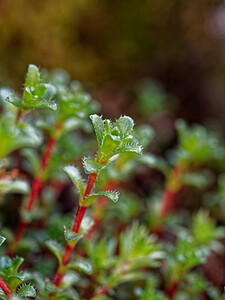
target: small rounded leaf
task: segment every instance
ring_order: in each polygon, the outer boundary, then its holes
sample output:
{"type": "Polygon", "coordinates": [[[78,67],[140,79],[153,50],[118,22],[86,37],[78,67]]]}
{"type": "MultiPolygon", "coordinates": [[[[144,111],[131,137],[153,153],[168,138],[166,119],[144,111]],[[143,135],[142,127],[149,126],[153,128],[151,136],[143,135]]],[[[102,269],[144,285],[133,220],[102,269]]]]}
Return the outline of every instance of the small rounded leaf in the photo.
{"type": "MultiPolygon", "coordinates": [[[[134,124],[133,120],[131,120],[133,119],[127,116],[123,116],[125,117],[121,117],[115,122],[114,127],[117,127],[121,136],[122,139],[129,135],[133,128],[134,124]]],[[[113,129],[112,130],[113,132],[113,129]]]]}
{"type": "Polygon", "coordinates": [[[22,286],[19,290],[17,294],[21,297],[36,297],[36,292],[34,287],[30,285],[24,285],[26,286],[22,286]]]}
{"type": "Polygon", "coordinates": [[[26,76],[25,87],[33,87],[37,85],[39,83],[40,79],[40,74],[39,70],[36,65],[30,64],[28,68],[28,71],[26,76]]]}
{"type": "Polygon", "coordinates": [[[102,168],[102,165],[96,161],[94,160],[85,158],[83,161],[84,171],[85,169],[86,174],[97,173],[99,173],[102,168]]]}

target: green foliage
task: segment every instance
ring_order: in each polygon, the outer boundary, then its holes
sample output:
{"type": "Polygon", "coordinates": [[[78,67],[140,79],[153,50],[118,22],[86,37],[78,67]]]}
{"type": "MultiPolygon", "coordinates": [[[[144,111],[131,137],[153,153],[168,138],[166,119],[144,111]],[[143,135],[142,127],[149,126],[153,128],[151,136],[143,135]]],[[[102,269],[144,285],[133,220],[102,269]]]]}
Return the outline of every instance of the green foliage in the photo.
{"type": "Polygon", "coordinates": [[[163,113],[164,112],[168,109],[168,104],[167,102],[168,98],[169,98],[162,85],[158,82],[153,81],[149,80],[145,80],[140,83],[137,88],[137,102],[136,106],[139,113],[144,116],[150,116],[163,113]]]}
{"type": "Polygon", "coordinates": [[[115,219],[115,222],[125,223],[129,223],[131,219],[137,215],[141,210],[141,205],[138,201],[138,198],[131,194],[124,194],[120,196],[120,200],[115,206],[114,203],[108,203],[106,210],[105,214],[104,212],[103,218],[105,217],[111,221],[113,220],[111,219],[115,219]]]}
{"type": "Polygon", "coordinates": [[[45,79],[47,82],[50,80],[54,86],[56,90],[56,99],[58,107],[57,113],[47,112],[45,117],[40,124],[41,127],[46,129],[52,133],[52,129],[48,119],[51,118],[54,124],[59,124],[61,128],[60,127],[61,134],[67,133],[79,128],[83,128],[84,130],[89,131],[90,129],[89,123],[87,121],[88,116],[98,110],[98,104],[92,100],[91,96],[83,90],[82,86],[79,82],[75,81],[70,82],[68,74],[59,70],[52,73],[47,74],[45,79]]]}
{"type": "Polygon", "coordinates": [[[14,117],[9,113],[6,114],[1,116],[0,117],[0,136],[1,142],[0,159],[4,158],[14,150],[26,147],[37,147],[41,142],[40,134],[39,136],[32,128],[32,127],[27,124],[20,124],[19,128],[15,124],[14,117]]]}
{"type": "Polygon", "coordinates": [[[71,270],[79,271],[85,274],[91,275],[92,273],[92,266],[88,260],[82,259],[78,259],[78,258],[75,260],[70,262],[65,269],[68,270],[73,269],[71,270]]]}
{"type": "Polygon", "coordinates": [[[14,93],[10,91],[4,90],[1,93],[1,99],[5,100],[14,105],[21,111],[26,111],[35,108],[48,108],[52,110],[57,110],[57,105],[51,100],[54,98],[56,91],[53,85],[47,84],[41,82],[40,73],[37,67],[31,64],[29,66],[25,81],[24,88],[23,98],[22,99],[14,93]]]}
{"type": "Polygon", "coordinates": [[[154,238],[148,234],[147,229],[143,226],[139,226],[138,223],[133,223],[131,227],[126,230],[120,237],[120,260],[125,261],[129,266],[130,270],[137,268],[150,266],[148,267],[154,267],[158,266],[159,260],[163,258],[164,254],[160,249],[160,246],[154,243],[154,238]]]}
{"type": "Polygon", "coordinates": [[[133,136],[129,134],[131,134],[134,125],[133,120],[129,117],[125,116],[119,118],[114,124],[109,120],[102,121],[102,118],[97,115],[90,116],[90,117],[94,127],[98,143],[98,149],[97,162],[103,165],[107,164],[111,158],[117,154],[130,152],[133,153],[141,154],[142,148],[139,144],[133,141],[133,136]]]}
{"type": "Polygon", "coordinates": [[[178,146],[179,144],[177,155],[177,159],[185,163],[189,162],[193,164],[198,166],[208,162],[217,160],[221,159],[224,155],[224,149],[220,145],[218,138],[215,134],[206,130],[203,126],[197,125],[193,126],[192,128],[188,128],[187,124],[182,120],[178,120],[176,124],[178,136],[178,146]]]}
{"type": "Polygon", "coordinates": [[[89,257],[90,257],[92,263],[96,270],[106,270],[111,267],[115,265],[116,261],[116,259],[114,256],[115,246],[116,246],[114,241],[113,240],[109,241],[105,241],[107,240],[103,238],[98,242],[98,244],[93,246],[93,243],[87,241],[86,245],[89,257]]]}
{"type": "Polygon", "coordinates": [[[113,252],[115,248],[115,243],[107,243],[104,239],[100,241],[93,251],[92,246],[88,244],[88,252],[91,258],[94,268],[104,270],[107,272],[109,268],[111,269],[108,277],[102,274],[99,278],[100,284],[113,288],[124,282],[143,280],[144,277],[143,268],[150,267],[157,267],[164,255],[160,248],[160,246],[155,244],[153,237],[149,236],[147,230],[136,222],[120,235],[119,250],[118,257],[114,256],[113,252]]]}
{"type": "MultiPolygon", "coordinates": [[[[26,283],[29,278],[29,274],[26,272],[19,272],[18,270],[23,262],[24,260],[23,258],[19,257],[12,259],[6,256],[2,256],[0,259],[0,276],[4,281],[8,287],[12,292],[13,293],[15,293],[21,297],[34,297],[36,296],[36,292],[34,287],[28,284],[28,286],[26,283]]],[[[0,294],[1,296],[1,291],[0,294]]]]}
{"type": "Polygon", "coordinates": [[[20,287],[17,293],[20,297],[36,297],[36,292],[34,287],[29,285],[24,286],[20,287]]]}
{"type": "Polygon", "coordinates": [[[64,228],[64,235],[66,242],[70,242],[72,241],[77,242],[81,237],[82,239],[82,235],[79,235],[75,233],[71,230],[66,228],[65,226],[64,228]]]}
{"type": "Polygon", "coordinates": [[[90,174],[93,173],[98,174],[101,170],[104,167],[101,164],[94,160],[86,158],[84,158],[83,162],[83,166],[86,174],[90,174]]]}
{"type": "MultiPolygon", "coordinates": [[[[134,122],[129,116],[122,116],[114,123],[95,114],[98,106],[84,90],[79,82],[70,80],[69,74],[61,70],[40,73],[36,66],[30,65],[27,74],[22,98],[7,89],[1,89],[2,108],[0,116],[0,196],[2,197],[0,215],[2,234],[6,236],[8,241],[1,248],[1,254],[7,249],[13,257],[0,256],[0,276],[13,294],[12,299],[36,298],[37,300],[100,299],[144,299],[160,300],[171,299],[171,293],[174,292],[173,299],[201,299],[204,292],[209,299],[218,299],[222,295],[203,275],[202,268],[212,251],[221,252],[223,245],[219,242],[225,235],[224,227],[218,225],[218,214],[222,225],[225,194],[224,176],[217,165],[224,163],[224,146],[215,134],[207,131],[203,126],[197,125],[189,128],[183,120],[177,122],[178,144],[175,156],[167,156],[167,149],[158,146],[158,139],[154,140],[152,154],[148,150],[154,137],[154,130],[148,125],[140,125],[134,129],[134,122]],[[176,208],[175,213],[161,220],[157,212],[162,194],[175,199],[176,208]],[[202,196],[206,189],[213,196],[210,200],[209,211],[199,208],[202,196]],[[72,198],[68,188],[69,184],[64,185],[68,175],[79,195],[79,200],[72,198]],[[95,151],[90,116],[97,140],[98,150],[95,157],[88,157],[95,151]],[[177,195],[175,194],[184,186],[190,186],[185,196],[185,205],[181,202],[184,189],[177,195]],[[32,109],[41,107],[49,109],[26,113],[32,109]],[[19,209],[22,221],[17,228],[19,209]],[[122,195],[118,204],[119,193],[114,190],[115,185],[122,195]],[[150,232],[143,222],[153,225],[150,232]],[[198,187],[197,197],[192,190],[192,187],[198,187]],[[75,221],[71,224],[72,215],[77,211],[75,221]],[[163,176],[149,169],[159,169],[163,176]],[[19,194],[29,194],[23,200],[19,194]],[[197,209],[192,218],[190,213],[197,209]],[[146,152],[141,156],[143,147],[146,152]],[[85,172],[89,177],[84,180],[85,172]],[[100,290],[102,295],[95,296],[100,290]],[[24,203],[20,209],[21,199],[24,203]],[[79,171],[83,164],[83,172],[79,171]]],[[[149,109],[155,115],[169,110],[166,93],[160,86],[150,85],[138,95],[146,100],[151,99],[149,109]]],[[[0,299],[9,299],[4,292],[0,289],[0,299]]],[[[139,112],[144,115],[146,109],[143,104],[139,112]]],[[[0,236],[0,246],[6,240],[0,236]]]]}
{"type": "Polygon", "coordinates": [[[108,199],[114,202],[117,202],[119,198],[119,193],[114,191],[107,191],[103,192],[95,193],[89,195],[85,200],[84,206],[85,205],[87,207],[91,205],[91,204],[95,199],[99,197],[103,197],[108,199]]]}
{"type": "Polygon", "coordinates": [[[72,181],[73,183],[76,187],[79,193],[79,201],[82,201],[84,194],[85,190],[85,186],[82,178],[78,169],[73,166],[68,166],[64,168],[64,170],[68,175],[72,181]]]}
{"type": "Polygon", "coordinates": [[[206,245],[211,246],[219,239],[223,238],[223,237],[225,233],[225,228],[221,227],[218,227],[215,222],[215,220],[211,219],[206,211],[199,211],[193,218],[192,229],[192,233],[197,244],[200,245],[206,245]]]}
{"type": "Polygon", "coordinates": [[[166,300],[166,298],[163,294],[162,292],[156,290],[156,281],[153,279],[155,278],[148,278],[146,285],[144,290],[140,289],[138,289],[136,290],[136,294],[140,300],[146,300],[150,299],[155,300],[166,300]]]}
{"type": "Polygon", "coordinates": [[[45,242],[46,247],[54,254],[58,261],[59,265],[63,264],[62,263],[63,250],[61,245],[54,240],[50,240],[45,242]]]}
{"type": "Polygon", "coordinates": [[[224,228],[218,227],[217,228],[213,220],[209,218],[208,214],[204,211],[200,211],[193,217],[193,221],[191,230],[189,233],[187,230],[181,231],[175,246],[171,252],[171,254],[168,259],[168,265],[167,274],[169,282],[179,282],[183,280],[193,268],[199,265],[206,263],[206,260],[209,255],[211,250],[219,250],[221,249],[220,245],[216,241],[224,236],[224,228]]]}

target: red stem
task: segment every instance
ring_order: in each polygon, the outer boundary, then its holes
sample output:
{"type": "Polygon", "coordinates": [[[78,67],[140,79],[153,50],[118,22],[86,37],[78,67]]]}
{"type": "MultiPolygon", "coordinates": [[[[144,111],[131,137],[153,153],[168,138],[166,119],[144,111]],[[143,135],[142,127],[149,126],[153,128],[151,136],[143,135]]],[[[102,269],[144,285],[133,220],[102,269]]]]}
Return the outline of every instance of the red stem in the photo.
{"type": "Polygon", "coordinates": [[[9,297],[10,296],[12,296],[12,292],[10,290],[1,278],[0,276],[0,287],[3,291],[5,294],[5,295],[9,297]]]}
{"type": "Polygon", "coordinates": [[[166,189],[163,194],[162,199],[162,203],[160,211],[160,217],[162,218],[166,217],[173,203],[174,198],[175,196],[175,192],[173,191],[169,191],[171,190],[166,189]]]}
{"type": "Polygon", "coordinates": [[[22,114],[21,110],[19,109],[17,113],[16,121],[16,125],[18,123],[21,118],[22,114]]]}
{"type": "Polygon", "coordinates": [[[104,295],[108,292],[109,288],[107,285],[103,286],[92,298],[93,299],[96,297],[104,295]]]}
{"type": "Polygon", "coordinates": [[[46,149],[42,159],[41,164],[39,169],[37,178],[35,178],[34,183],[33,181],[31,192],[27,202],[25,206],[25,210],[29,212],[32,211],[37,198],[43,185],[43,180],[41,177],[46,169],[53,152],[56,141],[55,138],[51,137],[46,147],[46,149]]]}
{"type": "Polygon", "coordinates": [[[79,231],[80,226],[86,210],[87,208],[88,207],[78,206],[77,214],[76,215],[73,228],[72,231],[76,233],[80,232],[79,231]]]}
{"type": "MultiPolygon", "coordinates": [[[[56,143],[56,138],[52,136],[49,140],[44,153],[39,169],[37,173],[37,177],[35,178],[31,188],[31,192],[27,200],[24,208],[26,212],[32,212],[33,209],[36,201],[44,182],[42,176],[48,165],[49,161],[51,157],[56,143]]],[[[11,254],[23,236],[26,230],[28,223],[21,219],[17,227],[10,249],[9,254],[11,254]]]]}
{"type": "Polygon", "coordinates": [[[167,290],[167,297],[171,300],[173,300],[176,294],[178,288],[178,284],[177,283],[173,283],[171,287],[167,290]]]}
{"type": "MultiPolygon", "coordinates": [[[[64,274],[64,269],[65,267],[68,263],[72,254],[74,247],[74,246],[67,242],[62,262],[62,266],[58,269],[54,280],[54,284],[59,287],[63,278],[64,274]]],[[[85,213],[87,208],[83,206],[79,205],[78,208],[74,222],[73,229],[71,230],[75,233],[78,233],[85,213]]],[[[89,177],[85,192],[83,198],[82,202],[86,201],[85,200],[90,194],[92,190],[97,177],[97,174],[90,174],[89,177]]]]}
{"type": "Polygon", "coordinates": [[[83,201],[89,196],[92,190],[97,177],[97,176],[98,175],[93,173],[89,175],[89,177],[85,192],[83,197],[83,201]]]}
{"type": "Polygon", "coordinates": [[[178,164],[178,165],[173,168],[171,172],[164,191],[162,198],[161,206],[160,211],[160,217],[162,218],[166,217],[172,206],[176,193],[179,191],[180,187],[180,179],[184,171],[184,167],[183,166],[178,164]]]}

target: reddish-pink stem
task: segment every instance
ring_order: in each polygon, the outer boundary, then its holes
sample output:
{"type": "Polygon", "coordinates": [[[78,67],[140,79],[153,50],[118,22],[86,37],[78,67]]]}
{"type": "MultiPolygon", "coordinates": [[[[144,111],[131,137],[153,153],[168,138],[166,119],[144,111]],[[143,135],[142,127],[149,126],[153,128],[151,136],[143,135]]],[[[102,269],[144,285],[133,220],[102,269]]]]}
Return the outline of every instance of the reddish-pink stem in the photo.
{"type": "MultiPolygon", "coordinates": [[[[73,228],[73,232],[78,233],[84,215],[87,208],[85,207],[79,206],[77,212],[73,228]]],[[[73,247],[68,243],[67,242],[66,246],[62,262],[62,269],[67,265],[69,261],[73,251],[73,247]]],[[[60,286],[63,276],[64,275],[63,272],[57,272],[54,282],[54,283],[56,286],[60,286]]]]}
{"type": "Polygon", "coordinates": [[[92,298],[93,299],[96,297],[104,295],[108,292],[109,288],[107,285],[103,286],[92,298]]]}
{"type": "MultiPolygon", "coordinates": [[[[62,262],[62,266],[58,269],[54,280],[54,284],[59,287],[63,278],[64,274],[64,268],[68,263],[72,254],[74,247],[69,243],[67,243],[66,246],[62,262]]],[[[81,224],[85,213],[87,208],[83,206],[79,205],[78,208],[74,222],[73,229],[71,230],[75,233],[78,233],[81,224]]],[[[96,180],[97,176],[97,174],[90,174],[86,188],[83,198],[83,203],[85,200],[90,194],[92,190],[96,180]]]]}
{"type": "Polygon", "coordinates": [[[162,199],[162,203],[160,213],[160,217],[162,218],[166,217],[166,216],[168,213],[173,203],[174,198],[175,194],[175,192],[173,191],[169,191],[171,190],[166,189],[163,194],[162,199]]]}
{"type": "Polygon", "coordinates": [[[9,297],[10,296],[12,296],[12,292],[10,290],[1,278],[0,276],[0,287],[3,291],[5,294],[5,295],[9,297]]]}
{"type": "Polygon", "coordinates": [[[17,124],[21,118],[22,114],[21,110],[19,109],[17,113],[16,122],[17,124]]]}
{"type": "MultiPolygon", "coordinates": [[[[48,165],[49,161],[51,157],[56,143],[56,139],[52,137],[51,137],[46,147],[46,149],[43,156],[40,167],[37,173],[37,177],[35,178],[31,188],[31,192],[26,202],[24,209],[27,212],[31,212],[33,209],[38,196],[43,185],[43,179],[41,178],[48,165]]],[[[28,223],[22,220],[21,219],[18,225],[10,248],[9,255],[13,251],[23,236],[26,230],[28,223]]]]}
{"type": "Polygon", "coordinates": [[[171,208],[176,194],[179,190],[180,189],[179,184],[180,179],[184,171],[184,167],[182,165],[178,165],[174,167],[171,172],[166,186],[163,194],[162,199],[160,210],[160,217],[162,218],[166,217],[171,208]],[[172,184],[172,188],[171,186],[172,184]]]}
{"type": "Polygon", "coordinates": [[[72,231],[76,233],[80,232],[79,231],[80,226],[86,210],[87,208],[88,207],[79,206],[77,211],[76,218],[75,217],[74,225],[72,231]]]}
{"type": "Polygon", "coordinates": [[[168,299],[173,300],[176,294],[178,288],[178,284],[177,283],[173,283],[169,289],[167,291],[167,295],[168,299]]]}
{"type": "Polygon", "coordinates": [[[89,196],[92,190],[96,180],[97,176],[98,175],[93,173],[89,175],[89,177],[85,192],[83,197],[83,201],[89,196]]]}

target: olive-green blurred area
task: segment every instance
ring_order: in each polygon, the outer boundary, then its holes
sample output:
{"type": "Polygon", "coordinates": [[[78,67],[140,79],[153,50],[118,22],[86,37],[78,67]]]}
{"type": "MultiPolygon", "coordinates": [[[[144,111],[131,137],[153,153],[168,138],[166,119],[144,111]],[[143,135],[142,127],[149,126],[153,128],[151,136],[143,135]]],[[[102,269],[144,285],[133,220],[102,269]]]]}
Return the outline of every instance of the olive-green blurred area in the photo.
{"type": "Polygon", "coordinates": [[[0,68],[0,75],[1,85],[9,84],[19,91],[29,62],[50,70],[54,68],[64,68],[71,73],[71,77],[87,84],[92,83],[95,87],[100,88],[114,85],[120,90],[132,88],[137,82],[146,77],[159,80],[168,92],[176,95],[179,100],[180,106],[189,119],[196,121],[200,118],[223,118],[225,91],[225,47],[225,6],[218,0],[87,0],[2,0],[0,4],[0,53],[1,57],[0,68]]]}

